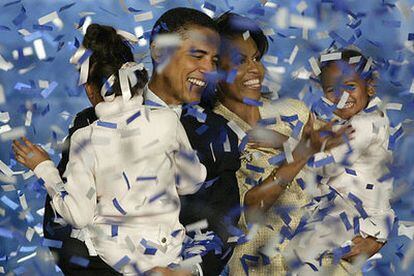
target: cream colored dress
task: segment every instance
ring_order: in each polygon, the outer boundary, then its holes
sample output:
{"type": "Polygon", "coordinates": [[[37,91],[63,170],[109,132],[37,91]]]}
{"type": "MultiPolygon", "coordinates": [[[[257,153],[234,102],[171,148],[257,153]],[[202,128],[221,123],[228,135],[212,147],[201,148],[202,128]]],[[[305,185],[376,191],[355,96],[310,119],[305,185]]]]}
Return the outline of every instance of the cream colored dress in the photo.
{"type": "MultiPolygon", "coordinates": [[[[266,215],[264,223],[255,229],[250,231],[252,238],[249,242],[237,246],[229,263],[230,275],[246,275],[243,264],[247,264],[249,275],[287,275],[288,267],[281,253],[286,247],[289,241],[280,234],[283,226],[291,233],[296,229],[304,212],[304,207],[310,200],[296,180],[302,177],[304,172],[300,172],[295,180],[290,183],[266,215]],[[254,261],[247,260],[252,256],[254,261]],[[263,252],[268,258],[264,257],[263,252]]],[[[282,151],[269,148],[252,148],[247,145],[241,154],[241,167],[236,174],[238,180],[241,204],[243,207],[245,195],[253,186],[245,182],[257,181],[266,179],[277,166],[269,164],[269,158],[279,155],[282,151]],[[247,164],[264,169],[260,173],[247,168],[247,164]]],[[[293,99],[286,99],[274,102],[262,98],[263,106],[259,107],[261,119],[267,119],[276,118],[276,124],[268,125],[266,127],[286,136],[292,136],[292,127],[300,121],[306,126],[309,115],[309,110],[303,102],[293,99]],[[290,117],[291,123],[281,121],[281,116],[290,117]]],[[[241,141],[243,134],[251,130],[251,126],[220,103],[215,107],[214,112],[221,115],[229,121],[231,125],[236,126],[236,131],[241,141]]],[[[331,275],[348,275],[351,270],[349,263],[343,261],[335,268],[331,267],[332,259],[328,256],[321,261],[331,275]]],[[[243,213],[239,222],[239,226],[245,233],[249,233],[243,213]]],[[[301,136],[301,130],[298,140],[301,136]]]]}

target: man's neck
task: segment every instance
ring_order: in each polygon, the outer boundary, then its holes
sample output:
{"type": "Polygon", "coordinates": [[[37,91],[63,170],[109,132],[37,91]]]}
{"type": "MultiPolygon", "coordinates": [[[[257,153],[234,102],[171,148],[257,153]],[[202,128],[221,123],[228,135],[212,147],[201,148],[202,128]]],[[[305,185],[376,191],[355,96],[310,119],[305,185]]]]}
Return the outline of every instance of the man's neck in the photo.
{"type": "Polygon", "coordinates": [[[178,105],[183,104],[175,98],[169,91],[170,89],[165,80],[154,72],[148,84],[148,88],[155,94],[163,101],[168,105],[178,105]]]}
{"type": "Polygon", "coordinates": [[[252,127],[254,127],[260,119],[260,114],[259,110],[257,106],[245,105],[247,104],[237,101],[237,100],[226,97],[223,98],[219,101],[228,109],[234,113],[244,121],[250,125],[252,127]]]}

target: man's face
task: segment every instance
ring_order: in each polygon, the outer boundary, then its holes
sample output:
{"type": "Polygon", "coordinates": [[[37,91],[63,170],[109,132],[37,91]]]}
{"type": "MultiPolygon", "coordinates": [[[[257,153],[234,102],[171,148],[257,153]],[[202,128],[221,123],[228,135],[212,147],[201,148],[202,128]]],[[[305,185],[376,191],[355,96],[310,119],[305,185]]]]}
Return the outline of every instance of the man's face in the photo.
{"type": "Polygon", "coordinates": [[[158,73],[162,80],[164,80],[169,90],[169,94],[173,99],[173,104],[177,104],[198,102],[204,89],[207,85],[205,73],[215,71],[218,58],[219,36],[217,32],[208,28],[193,25],[188,27],[180,33],[182,41],[179,47],[172,55],[169,62],[162,71],[158,73]]]}

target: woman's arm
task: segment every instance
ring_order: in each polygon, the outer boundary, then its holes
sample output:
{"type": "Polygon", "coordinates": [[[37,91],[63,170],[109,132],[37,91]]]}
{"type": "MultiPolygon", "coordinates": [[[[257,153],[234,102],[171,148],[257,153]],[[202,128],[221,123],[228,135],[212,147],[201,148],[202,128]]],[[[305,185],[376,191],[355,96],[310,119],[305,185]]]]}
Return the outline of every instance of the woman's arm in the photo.
{"type": "Polygon", "coordinates": [[[322,148],[322,146],[328,144],[332,146],[339,145],[344,143],[342,135],[348,135],[353,130],[348,127],[342,128],[336,132],[332,132],[329,136],[321,135],[321,132],[325,132],[332,126],[329,125],[322,129],[316,130],[313,128],[314,120],[311,116],[306,125],[304,130],[304,134],[299,144],[293,152],[293,162],[287,163],[286,162],[280,167],[276,169],[260,184],[254,187],[246,193],[244,201],[248,209],[247,216],[247,220],[252,219],[255,212],[258,211],[266,212],[275,202],[286,188],[287,184],[291,182],[307,163],[308,159],[322,148]],[[249,213],[253,215],[248,215],[249,213]]]}
{"type": "Polygon", "coordinates": [[[55,210],[70,224],[77,228],[82,228],[91,223],[93,219],[96,207],[96,192],[93,171],[94,156],[89,149],[90,144],[80,145],[73,136],[71,143],[68,165],[65,174],[67,180],[65,184],[54,164],[49,158],[48,154],[41,148],[33,144],[23,137],[24,145],[16,141],[12,144],[16,155],[16,160],[25,166],[34,171],[37,177],[44,181],[45,187],[52,200],[55,210]]]}

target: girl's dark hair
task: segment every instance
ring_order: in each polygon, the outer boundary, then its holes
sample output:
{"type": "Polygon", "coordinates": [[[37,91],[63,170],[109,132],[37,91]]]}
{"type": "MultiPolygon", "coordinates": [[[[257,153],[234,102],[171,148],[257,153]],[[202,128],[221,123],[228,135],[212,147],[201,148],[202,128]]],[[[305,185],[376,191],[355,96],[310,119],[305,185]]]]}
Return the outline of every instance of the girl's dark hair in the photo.
{"type": "MultiPolygon", "coordinates": [[[[96,24],[92,24],[88,27],[82,43],[84,47],[92,51],[92,55],[90,56],[88,78],[87,83],[100,90],[101,88],[109,77],[114,74],[115,78],[110,94],[114,94],[117,96],[121,96],[122,92],[120,87],[118,71],[124,63],[134,61],[133,53],[132,53],[130,45],[119,35],[118,35],[114,27],[96,24]]],[[[138,82],[134,87],[131,87],[132,96],[138,94],[140,89],[144,87],[148,80],[148,76],[147,71],[144,69],[135,71],[138,82]]]]}
{"type": "Polygon", "coordinates": [[[351,65],[349,63],[351,59],[352,58],[361,57],[359,61],[359,62],[352,64],[352,66],[355,66],[354,70],[359,74],[360,74],[362,78],[366,80],[371,79],[375,77],[373,65],[371,67],[367,72],[363,72],[364,69],[368,61],[366,57],[360,52],[356,50],[352,49],[340,49],[336,51],[333,52],[340,52],[341,54],[341,59],[339,60],[332,60],[321,62],[319,66],[321,71],[320,77],[321,81],[323,81],[325,74],[324,74],[330,65],[334,64],[338,64],[338,62],[343,63],[342,65],[344,66],[351,65]]]}
{"type": "Polygon", "coordinates": [[[260,53],[260,58],[265,55],[268,50],[269,45],[268,41],[261,28],[251,19],[240,15],[235,13],[227,12],[215,19],[217,24],[220,36],[230,38],[230,39],[239,36],[243,35],[247,31],[249,31],[250,36],[254,41],[260,53]]]}

